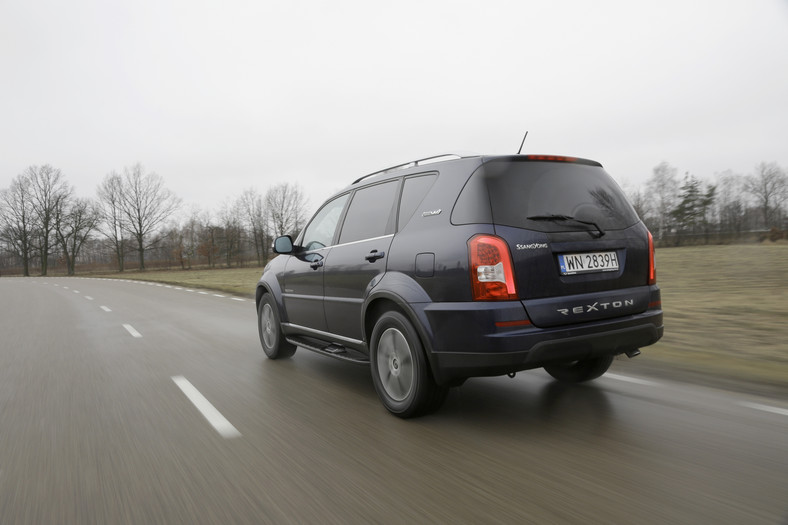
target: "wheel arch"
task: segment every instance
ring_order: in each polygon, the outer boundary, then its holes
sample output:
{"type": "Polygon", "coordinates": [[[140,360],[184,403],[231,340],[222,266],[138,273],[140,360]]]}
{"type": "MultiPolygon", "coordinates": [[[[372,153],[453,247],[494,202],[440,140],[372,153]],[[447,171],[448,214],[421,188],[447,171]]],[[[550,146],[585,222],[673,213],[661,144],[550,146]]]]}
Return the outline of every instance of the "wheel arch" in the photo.
{"type": "Polygon", "coordinates": [[[262,297],[265,293],[269,293],[273,298],[277,306],[281,322],[288,322],[288,319],[286,311],[284,307],[281,289],[278,283],[275,279],[270,280],[265,278],[265,275],[257,284],[255,296],[255,310],[259,309],[262,297]]]}
{"type": "MultiPolygon", "coordinates": [[[[385,311],[397,311],[406,317],[414,327],[419,337],[427,359],[432,377],[438,379],[440,375],[436,368],[437,364],[432,352],[432,335],[426,318],[410,306],[410,301],[389,289],[380,289],[376,288],[368,298],[362,312],[362,333],[367,347],[371,352],[371,335],[377,321],[385,311]]],[[[430,302],[425,293],[421,290],[423,295],[419,294],[420,302],[430,302]]]]}

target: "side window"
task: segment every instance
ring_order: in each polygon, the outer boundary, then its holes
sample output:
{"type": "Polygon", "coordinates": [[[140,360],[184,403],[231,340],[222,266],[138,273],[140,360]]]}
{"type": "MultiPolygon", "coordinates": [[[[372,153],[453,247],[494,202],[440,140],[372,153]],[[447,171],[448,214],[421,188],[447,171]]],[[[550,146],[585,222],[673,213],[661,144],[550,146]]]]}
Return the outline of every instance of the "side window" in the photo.
{"type": "Polygon", "coordinates": [[[301,244],[307,250],[316,250],[331,245],[336,231],[337,226],[349,194],[345,194],[335,199],[324,206],[314,217],[305,230],[301,244]]]}
{"type": "Polygon", "coordinates": [[[399,181],[395,180],[385,183],[367,187],[356,191],[349,207],[342,229],[339,242],[344,243],[377,237],[392,233],[388,228],[394,201],[396,197],[399,181]]]}
{"type": "Polygon", "coordinates": [[[437,178],[436,174],[412,177],[405,179],[400,205],[398,223],[398,230],[401,230],[407,223],[413,215],[431,187],[437,178]]]}

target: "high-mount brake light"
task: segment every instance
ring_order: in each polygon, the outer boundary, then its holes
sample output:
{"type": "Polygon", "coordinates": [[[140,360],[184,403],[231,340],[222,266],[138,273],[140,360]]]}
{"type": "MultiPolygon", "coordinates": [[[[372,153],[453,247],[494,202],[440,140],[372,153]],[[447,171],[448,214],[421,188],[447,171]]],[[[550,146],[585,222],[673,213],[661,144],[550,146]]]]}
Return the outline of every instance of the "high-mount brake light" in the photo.
{"type": "Polygon", "coordinates": [[[511,255],[505,240],[491,235],[480,234],[475,236],[468,241],[473,299],[479,301],[517,300],[517,296],[511,255]]]}
{"type": "Polygon", "coordinates": [[[578,158],[565,156],[543,155],[526,155],[525,157],[529,160],[539,161],[560,162],[576,162],[578,158]]]}
{"type": "Polygon", "coordinates": [[[648,248],[649,266],[648,281],[648,285],[652,285],[656,284],[655,251],[653,237],[651,233],[652,232],[648,232],[648,248]]]}

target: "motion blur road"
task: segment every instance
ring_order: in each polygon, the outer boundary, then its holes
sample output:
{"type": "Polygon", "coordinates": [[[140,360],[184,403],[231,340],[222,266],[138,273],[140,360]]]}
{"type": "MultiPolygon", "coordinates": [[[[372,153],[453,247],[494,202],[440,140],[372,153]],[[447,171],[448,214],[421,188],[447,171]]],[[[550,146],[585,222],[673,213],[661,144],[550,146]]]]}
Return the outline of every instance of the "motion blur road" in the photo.
{"type": "Polygon", "coordinates": [[[539,370],[501,378],[472,379],[452,392],[440,413],[407,422],[389,415],[376,398],[368,370],[299,350],[291,360],[266,361],[259,345],[253,301],[194,290],[128,281],[67,278],[1,278],[0,283],[0,523],[60,524],[183,523],[425,523],[788,524],[788,401],[750,396],[629,374],[624,360],[608,375],[588,385],[564,387],[539,370]]]}

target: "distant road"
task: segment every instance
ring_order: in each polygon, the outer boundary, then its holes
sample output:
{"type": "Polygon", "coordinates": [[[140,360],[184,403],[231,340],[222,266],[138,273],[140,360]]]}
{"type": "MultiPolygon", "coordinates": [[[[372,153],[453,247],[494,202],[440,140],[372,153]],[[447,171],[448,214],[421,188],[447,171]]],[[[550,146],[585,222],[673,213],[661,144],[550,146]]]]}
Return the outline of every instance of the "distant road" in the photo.
{"type": "Polygon", "coordinates": [[[217,293],[128,281],[68,278],[0,278],[0,523],[62,524],[183,523],[427,523],[788,524],[788,400],[756,397],[628,374],[625,361],[594,384],[564,388],[539,370],[501,378],[475,379],[452,391],[441,412],[406,422],[389,415],[378,401],[367,370],[299,350],[291,360],[267,362],[258,343],[254,302],[217,293]]]}

